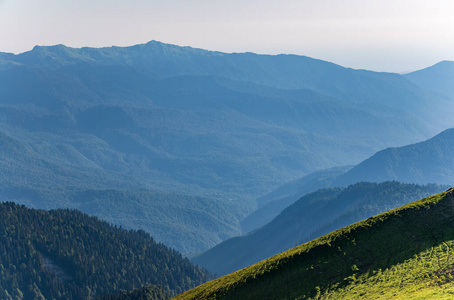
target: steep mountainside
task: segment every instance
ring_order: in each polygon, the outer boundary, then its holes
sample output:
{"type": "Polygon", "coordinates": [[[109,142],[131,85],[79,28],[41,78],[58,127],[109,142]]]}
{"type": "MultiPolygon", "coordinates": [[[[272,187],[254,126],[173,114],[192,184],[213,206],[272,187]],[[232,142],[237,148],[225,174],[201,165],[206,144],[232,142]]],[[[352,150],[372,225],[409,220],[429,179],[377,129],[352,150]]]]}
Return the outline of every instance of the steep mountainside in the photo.
{"type": "Polygon", "coordinates": [[[344,167],[337,167],[314,172],[302,178],[283,185],[274,191],[257,199],[258,209],[256,210],[241,221],[241,226],[243,233],[247,233],[268,223],[274,219],[284,209],[295,202],[303,196],[309,193],[314,192],[319,189],[329,187],[334,180],[340,175],[351,169],[351,165],[344,167]]]}
{"type": "Polygon", "coordinates": [[[122,290],[138,288],[151,284],[160,285],[167,294],[176,294],[202,283],[211,278],[206,271],[193,265],[179,253],[155,242],[145,231],[127,231],[74,210],[57,210],[47,211],[31,209],[9,202],[0,204],[0,299],[69,299],[90,299],[120,292],[122,290]]]}
{"type": "Polygon", "coordinates": [[[338,188],[322,189],[316,192],[308,194],[284,210],[268,224],[246,235],[229,239],[191,260],[198,264],[219,275],[223,275],[245,267],[283,251],[337,229],[393,208],[403,205],[420,198],[434,194],[446,189],[448,187],[432,185],[422,186],[392,182],[387,182],[379,184],[362,182],[345,188],[338,188]]]}
{"type": "Polygon", "coordinates": [[[174,298],[176,299],[356,299],[452,299],[454,291],[453,273],[454,221],[454,190],[421,200],[343,228],[254,265],[207,283],[174,298]]]}
{"type": "Polygon", "coordinates": [[[109,295],[102,298],[102,300],[166,300],[170,298],[164,291],[161,287],[152,285],[141,288],[133,290],[126,291],[122,291],[121,293],[113,295],[109,295]]]}
{"type": "Polygon", "coordinates": [[[284,185],[265,196],[257,199],[259,205],[258,209],[241,221],[243,232],[248,232],[262,226],[268,222],[285,208],[306,194],[320,188],[347,186],[362,181],[375,182],[394,181],[422,184],[434,183],[443,184],[454,184],[454,154],[452,150],[454,138],[454,129],[448,129],[432,138],[419,143],[401,147],[384,149],[354,167],[335,168],[316,172],[284,185]]]}
{"type": "Polygon", "coordinates": [[[427,68],[417,71],[405,75],[406,78],[417,85],[427,89],[444,95],[449,97],[454,101],[454,87],[453,83],[454,77],[454,61],[444,61],[427,68]]]}
{"type": "Polygon", "coordinates": [[[349,171],[339,177],[334,181],[333,185],[345,185],[362,180],[366,181],[379,182],[390,180],[398,180],[403,182],[423,184],[427,183],[454,184],[454,153],[452,150],[454,146],[454,128],[445,131],[426,141],[402,147],[394,148],[389,148],[381,151],[356,166],[349,171]]]}
{"type": "Polygon", "coordinates": [[[241,234],[241,229],[237,218],[232,212],[238,208],[230,203],[208,198],[145,190],[83,189],[82,187],[69,189],[59,188],[52,189],[22,188],[9,187],[0,190],[0,201],[10,200],[34,208],[50,209],[62,206],[79,210],[85,213],[93,214],[104,220],[116,225],[120,225],[128,229],[141,229],[154,234],[154,238],[170,247],[186,254],[199,253],[216,245],[229,237],[241,234]]]}
{"type": "MultiPolygon", "coordinates": [[[[115,195],[145,190],[150,194],[175,193],[189,199],[205,199],[213,202],[213,208],[198,219],[180,218],[174,228],[186,228],[184,243],[177,238],[182,232],[161,230],[129,210],[113,211],[106,201],[93,210],[87,205],[83,212],[99,215],[109,220],[118,219],[126,226],[134,219],[160,241],[187,253],[201,251],[226,238],[238,234],[237,223],[256,208],[255,197],[266,194],[282,184],[318,170],[334,166],[355,164],[382,148],[416,142],[453,123],[450,102],[421,89],[400,75],[354,70],[306,57],[290,55],[229,54],[151,42],[130,47],[90,48],[75,49],[63,46],[36,47],[31,51],[17,55],[8,54],[0,55],[0,142],[4,150],[0,154],[0,188],[15,191],[13,199],[6,192],[2,198],[45,208],[78,207],[68,195],[86,190],[116,191],[115,195]],[[196,222],[203,224],[207,238],[201,241],[196,222]],[[224,220],[231,226],[220,233],[216,231],[224,220]],[[227,220],[217,214],[226,212],[227,220]]],[[[184,216],[193,213],[188,201],[180,207],[184,216]]],[[[128,196],[132,206],[142,204],[128,196]]],[[[170,201],[165,196],[160,202],[170,201]]],[[[168,215],[162,214],[160,218],[167,219],[168,215]]]]}

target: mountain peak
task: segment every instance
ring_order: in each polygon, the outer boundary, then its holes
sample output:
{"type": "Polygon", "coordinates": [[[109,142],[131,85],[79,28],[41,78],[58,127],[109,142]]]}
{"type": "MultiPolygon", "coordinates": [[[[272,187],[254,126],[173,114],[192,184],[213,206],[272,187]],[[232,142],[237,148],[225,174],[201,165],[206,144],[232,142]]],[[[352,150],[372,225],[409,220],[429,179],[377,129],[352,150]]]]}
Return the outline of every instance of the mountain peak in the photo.
{"type": "Polygon", "coordinates": [[[454,61],[448,60],[444,60],[440,62],[435,65],[446,64],[453,64],[454,62],[454,61]]]}
{"type": "Polygon", "coordinates": [[[38,45],[34,46],[32,50],[27,53],[37,53],[41,54],[54,53],[60,53],[68,51],[70,49],[74,49],[76,48],[71,48],[66,46],[62,44],[58,44],[56,45],[46,46],[42,46],[38,45]]]}
{"type": "Polygon", "coordinates": [[[454,76],[454,61],[444,60],[434,65],[424,69],[420,70],[404,75],[408,80],[417,85],[431,91],[435,91],[449,98],[454,99],[454,85],[452,84],[454,76]]]}

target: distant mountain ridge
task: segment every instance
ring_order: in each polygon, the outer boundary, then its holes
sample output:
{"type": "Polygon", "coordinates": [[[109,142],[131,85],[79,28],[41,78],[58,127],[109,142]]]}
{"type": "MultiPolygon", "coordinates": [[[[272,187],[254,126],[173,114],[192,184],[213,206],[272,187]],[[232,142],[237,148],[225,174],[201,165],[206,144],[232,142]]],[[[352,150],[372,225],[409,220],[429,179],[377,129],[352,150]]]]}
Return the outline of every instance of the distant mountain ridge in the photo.
{"type": "Polygon", "coordinates": [[[427,183],[454,184],[454,154],[451,149],[454,149],[454,128],[444,131],[430,139],[422,142],[402,147],[394,148],[390,148],[380,151],[371,157],[340,176],[334,181],[334,185],[343,185],[362,180],[377,182],[392,180],[397,180],[402,182],[422,184],[427,183]]]}
{"type": "Polygon", "coordinates": [[[425,184],[434,183],[450,185],[454,184],[454,154],[451,150],[454,145],[454,129],[448,129],[425,141],[401,147],[388,148],[378,152],[369,158],[354,167],[341,167],[315,172],[300,179],[284,185],[272,192],[258,199],[259,208],[240,222],[245,233],[262,226],[269,222],[284,209],[295,202],[309,192],[313,192],[320,188],[337,187],[343,187],[363,181],[373,182],[396,181],[407,183],[425,184]]]}
{"type": "Polygon", "coordinates": [[[454,79],[454,61],[443,61],[430,67],[410,73],[403,75],[412,82],[422,87],[427,89],[444,95],[449,97],[454,100],[454,87],[452,83],[454,79]]]}
{"type": "MultiPolygon", "coordinates": [[[[354,165],[380,149],[422,140],[452,123],[450,102],[418,87],[400,75],[347,69],[331,63],[295,55],[259,55],[251,53],[229,54],[153,42],[129,47],[87,48],[76,49],[63,46],[39,47],[18,55],[0,54],[0,137],[10,151],[1,152],[0,188],[18,191],[13,199],[3,196],[3,200],[13,200],[37,207],[53,208],[68,207],[71,197],[61,196],[84,190],[123,191],[133,195],[137,190],[146,190],[153,194],[174,193],[190,199],[205,199],[214,203],[213,209],[200,218],[204,228],[218,228],[211,223],[222,224],[216,213],[224,211],[233,225],[220,232],[205,232],[208,238],[198,239],[201,235],[196,232],[186,232],[188,239],[182,246],[177,228],[195,228],[198,221],[182,218],[162,241],[186,253],[201,252],[223,239],[240,233],[239,222],[256,208],[255,197],[266,194],[282,184],[321,169],[342,165],[354,165]],[[45,195],[38,200],[31,195],[45,195]]],[[[141,216],[106,210],[107,205],[99,205],[100,211],[88,207],[84,212],[111,219],[126,220],[144,224],[148,221],[141,216]]],[[[189,202],[181,201],[181,208],[187,215],[193,210],[189,202]]],[[[148,224],[143,228],[159,238],[158,228],[148,224]]],[[[168,220],[166,213],[158,212],[164,220],[168,220]]]]}
{"type": "Polygon", "coordinates": [[[283,185],[274,191],[264,196],[257,199],[259,208],[241,221],[241,226],[244,234],[261,227],[270,222],[283,210],[305,195],[316,191],[322,188],[331,187],[334,180],[339,176],[343,174],[352,168],[352,166],[347,166],[343,167],[337,167],[314,172],[302,178],[283,185]]]}
{"type": "Polygon", "coordinates": [[[376,103],[391,105],[398,104],[392,101],[397,95],[400,99],[399,104],[414,104],[416,100],[421,101],[421,96],[402,76],[392,73],[380,73],[362,70],[356,70],[345,68],[336,64],[304,56],[290,55],[260,55],[252,53],[225,53],[161,43],[156,41],[151,41],[147,43],[128,47],[82,48],[71,48],[63,45],[47,46],[37,46],[30,51],[12,57],[9,55],[2,59],[3,62],[10,61],[25,65],[59,69],[65,67],[81,64],[112,65],[128,67],[150,75],[156,79],[161,79],[187,75],[196,76],[212,76],[225,78],[283,89],[309,89],[340,98],[345,101],[376,103]],[[404,93],[409,92],[414,95],[408,96],[404,93]],[[355,92],[350,92],[353,85],[355,92]]]}

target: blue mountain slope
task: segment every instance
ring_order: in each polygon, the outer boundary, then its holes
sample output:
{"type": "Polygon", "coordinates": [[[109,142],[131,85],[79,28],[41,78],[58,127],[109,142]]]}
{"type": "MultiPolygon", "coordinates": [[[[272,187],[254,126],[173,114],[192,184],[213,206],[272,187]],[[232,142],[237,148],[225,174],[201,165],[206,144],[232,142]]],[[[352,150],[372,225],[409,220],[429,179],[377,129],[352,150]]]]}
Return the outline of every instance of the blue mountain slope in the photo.
{"type": "Polygon", "coordinates": [[[241,221],[241,226],[244,234],[261,227],[270,222],[286,208],[308,193],[314,192],[319,189],[329,187],[337,177],[351,169],[351,166],[347,166],[343,167],[337,167],[314,172],[302,178],[283,185],[274,191],[264,196],[257,199],[259,208],[241,221]]]}
{"type": "MultiPolygon", "coordinates": [[[[256,196],[265,194],[282,184],[323,168],[356,163],[385,147],[408,144],[426,138],[453,120],[439,117],[439,107],[445,105],[445,100],[423,91],[400,75],[352,70],[330,63],[305,57],[290,55],[229,54],[151,42],[130,47],[90,48],[75,49],[63,46],[39,47],[20,55],[0,54],[0,125],[6,135],[28,147],[31,163],[8,169],[5,164],[1,173],[12,175],[2,177],[1,186],[27,191],[31,189],[45,190],[43,201],[56,206],[67,205],[68,197],[58,202],[60,195],[67,195],[69,190],[135,190],[162,191],[211,199],[228,210],[232,225],[237,223],[256,208],[256,196]]],[[[197,232],[186,235],[195,237],[182,246],[177,238],[162,239],[186,253],[200,251],[211,246],[214,241],[234,235],[238,228],[220,234],[214,225],[208,241],[200,242],[197,232]]],[[[100,206],[86,213],[99,214],[112,219],[115,213],[100,206]]],[[[182,218],[181,228],[197,228],[188,218],[182,218]]],[[[35,200],[25,192],[21,196],[24,203],[32,204],[35,200]]],[[[4,153],[4,161],[15,161],[19,155],[4,153]]],[[[123,221],[137,218],[123,210],[123,221]]],[[[218,218],[215,211],[207,211],[207,219],[218,218]]],[[[176,227],[168,236],[179,236],[176,227]]],[[[450,108],[445,106],[442,112],[449,114],[450,108]]],[[[184,209],[192,211],[188,200],[184,209]]],[[[156,228],[147,227],[153,236],[156,228]]]]}
{"type": "Polygon", "coordinates": [[[356,166],[336,179],[334,184],[343,185],[352,183],[361,180],[379,182],[390,180],[398,180],[402,182],[415,183],[421,184],[426,183],[454,184],[454,154],[452,150],[454,147],[454,129],[449,129],[426,141],[402,147],[394,148],[389,148],[381,151],[356,166]]]}
{"type": "Polygon", "coordinates": [[[454,183],[454,154],[451,150],[454,145],[454,129],[449,129],[428,140],[418,143],[401,147],[388,148],[379,152],[352,168],[337,168],[315,172],[300,179],[284,185],[265,196],[257,199],[260,207],[241,222],[243,231],[247,232],[256,229],[270,221],[284,209],[306,194],[320,188],[347,186],[361,181],[380,182],[397,180],[401,182],[422,184],[435,183],[451,185],[454,183]]]}
{"type": "Polygon", "coordinates": [[[311,89],[341,98],[342,101],[357,102],[380,103],[400,108],[404,105],[424,105],[425,101],[420,91],[416,90],[404,77],[396,74],[347,69],[335,64],[303,56],[289,55],[259,55],[251,53],[237,53],[231,54],[177,46],[152,41],[148,43],[129,47],[91,48],[70,48],[62,45],[43,47],[38,45],[31,51],[17,55],[13,59],[9,56],[1,61],[11,61],[29,66],[36,66],[54,69],[82,64],[125,66],[144,72],[157,79],[187,75],[216,76],[235,80],[284,89],[311,89]]]}
{"type": "Polygon", "coordinates": [[[434,65],[430,67],[407,74],[404,76],[412,82],[428,90],[442,94],[454,100],[454,61],[444,61],[434,65]]]}
{"type": "Polygon", "coordinates": [[[392,182],[385,182],[380,184],[363,182],[344,188],[338,188],[322,189],[304,196],[281,212],[277,217],[264,226],[248,234],[227,240],[200,255],[193,258],[193,262],[207,268],[218,275],[224,275],[245,267],[301,244],[309,240],[377,214],[413,201],[420,198],[445,190],[447,186],[428,185],[422,186],[392,182]]]}

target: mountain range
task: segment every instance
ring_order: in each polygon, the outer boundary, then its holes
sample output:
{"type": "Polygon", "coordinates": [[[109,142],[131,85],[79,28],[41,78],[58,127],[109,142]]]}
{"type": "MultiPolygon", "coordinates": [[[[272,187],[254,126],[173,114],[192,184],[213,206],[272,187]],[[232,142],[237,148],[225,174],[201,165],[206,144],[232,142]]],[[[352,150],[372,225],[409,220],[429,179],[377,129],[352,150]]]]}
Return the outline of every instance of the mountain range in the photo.
{"type": "Polygon", "coordinates": [[[403,75],[408,79],[415,84],[426,89],[454,100],[454,88],[452,84],[452,79],[454,76],[454,61],[442,61],[430,67],[407,74],[403,75]]]}
{"type": "Polygon", "coordinates": [[[427,184],[434,183],[449,185],[454,185],[454,154],[451,150],[454,146],[454,129],[448,129],[425,141],[401,147],[393,147],[382,150],[355,166],[339,167],[315,172],[295,181],[285,184],[274,191],[257,199],[259,208],[240,222],[244,232],[247,233],[268,223],[284,209],[308,193],[313,192],[320,188],[343,187],[363,181],[372,182],[397,181],[405,183],[427,184]]]}
{"type": "Polygon", "coordinates": [[[343,165],[354,165],[381,149],[420,141],[454,124],[451,118],[453,105],[450,99],[419,86],[401,75],[349,69],[331,63],[296,55],[259,55],[251,53],[230,54],[152,42],[129,47],[89,48],[72,48],[64,46],[37,46],[33,50],[17,55],[0,53],[0,141],[2,148],[0,164],[2,200],[12,200],[37,208],[72,207],[121,225],[145,230],[162,242],[187,254],[201,252],[230,237],[242,233],[240,222],[257,208],[256,197],[272,191],[280,185],[318,170],[343,165]],[[155,209],[164,203],[175,203],[183,216],[190,216],[196,210],[198,218],[175,218],[170,209],[155,209]],[[94,204],[87,204],[81,195],[94,195],[94,204]],[[128,208],[110,204],[128,202],[128,208]],[[197,207],[206,206],[203,214],[197,207]]]}
{"type": "Polygon", "coordinates": [[[41,46],[20,54],[0,53],[0,203],[0,299],[44,298],[55,299],[166,299],[212,279],[210,272],[222,275],[244,268],[176,297],[182,299],[339,298],[409,296],[426,297],[440,295],[439,286],[451,294],[452,276],[452,190],[379,215],[383,212],[447,189],[454,182],[453,140],[454,128],[454,91],[451,83],[454,72],[454,62],[444,61],[422,70],[403,75],[350,69],[331,63],[298,55],[260,55],[252,53],[225,53],[153,42],[129,47],[71,48],[63,45],[41,46]],[[210,271],[194,265],[179,252],[210,271]]]}
{"type": "Polygon", "coordinates": [[[422,142],[402,147],[390,148],[380,151],[368,159],[362,162],[337,178],[333,183],[335,185],[343,185],[352,183],[360,180],[378,182],[389,180],[397,180],[402,182],[423,184],[428,183],[454,184],[454,154],[451,150],[454,146],[454,128],[444,131],[430,139],[422,142]]]}

